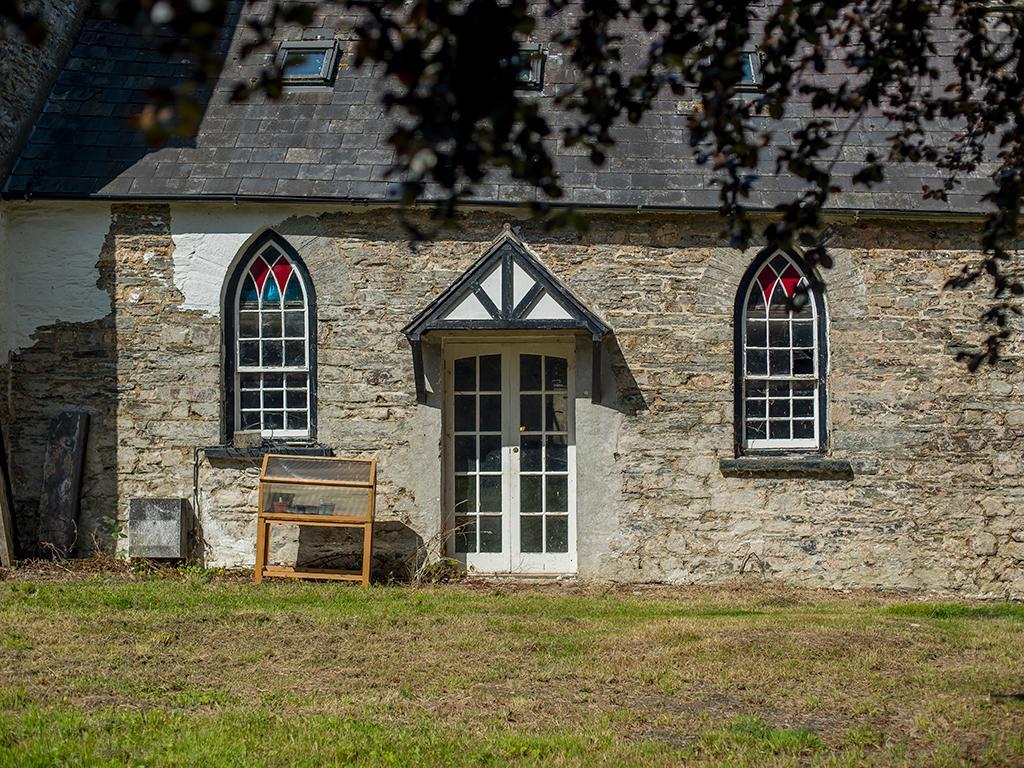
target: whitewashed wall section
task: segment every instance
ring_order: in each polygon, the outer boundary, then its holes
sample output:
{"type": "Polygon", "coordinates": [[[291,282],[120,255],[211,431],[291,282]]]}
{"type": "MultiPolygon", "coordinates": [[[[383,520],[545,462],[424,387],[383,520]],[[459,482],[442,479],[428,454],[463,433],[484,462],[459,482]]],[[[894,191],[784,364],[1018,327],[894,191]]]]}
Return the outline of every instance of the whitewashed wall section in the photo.
{"type": "MultiPolygon", "coordinates": [[[[284,222],[301,217],[317,218],[320,211],[311,213],[309,209],[290,206],[237,206],[215,204],[198,206],[192,205],[171,206],[171,233],[174,246],[174,283],[184,298],[180,309],[196,310],[214,315],[220,315],[221,293],[229,267],[244,246],[267,228],[275,228],[301,252],[305,243],[316,236],[295,237],[279,230],[284,222]]],[[[305,231],[316,231],[315,225],[305,231]]]]}
{"type": "Polygon", "coordinates": [[[32,346],[36,330],[60,322],[88,322],[103,318],[112,311],[109,292],[97,286],[99,277],[98,260],[110,226],[110,205],[96,203],[60,204],[37,202],[4,203],[0,223],[0,275],[4,282],[0,334],[0,346],[5,360],[10,353],[32,346]]]}
{"type": "MultiPolygon", "coordinates": [[[[99,276],[98,261],[111,224],[110,204],[40,202],[4,202],[0,210],[0,359],[32,345],[37,330],[61,322],[88,322],[103,318],[112,310],[109,292],[97,286],[99,276]]],[[[277,227],[290,219],[310,215],[310,211],[294,207],[257,207],[219,205],[172,205],[172,237],[174,245],[174,284],[183,296],[181,308],[219,315],[224,278],[230,265],[245,244],[268,227],[277,227]]],[[[301,251],[306,238],[287,237],[301,251]]]]}

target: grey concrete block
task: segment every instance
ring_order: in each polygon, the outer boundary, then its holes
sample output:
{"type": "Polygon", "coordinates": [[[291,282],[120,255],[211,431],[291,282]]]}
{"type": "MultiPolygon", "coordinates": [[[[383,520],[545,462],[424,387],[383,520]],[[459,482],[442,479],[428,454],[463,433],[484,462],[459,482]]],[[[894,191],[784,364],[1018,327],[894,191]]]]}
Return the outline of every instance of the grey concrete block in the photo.
{"type": "Polygon", "coordinates": [[[128,544],[130,557],[181,559],[188,555],[188,536],[191,526],[190,513],[185,499],[165,498],[132,498],[129,503],[128,544]]]}

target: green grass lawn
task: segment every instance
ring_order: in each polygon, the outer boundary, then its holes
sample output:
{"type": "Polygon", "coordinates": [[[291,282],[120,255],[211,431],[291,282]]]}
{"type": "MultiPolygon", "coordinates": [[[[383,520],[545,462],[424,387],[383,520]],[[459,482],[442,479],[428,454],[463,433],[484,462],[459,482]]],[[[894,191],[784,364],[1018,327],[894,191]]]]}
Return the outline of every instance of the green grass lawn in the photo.
{"type": "Polygon", "coordinates": [[[1024,765],[1024,605],[927,603],[869,594],[846,595],[751,586],[673,589],[477,584],[414,588],[270,582],[261,584],[203,574],[146,576],[65,574],[54,569],[11,573],[0,584],[0,766],[112,765],[150,766],[521,765],[1024,765]]]}

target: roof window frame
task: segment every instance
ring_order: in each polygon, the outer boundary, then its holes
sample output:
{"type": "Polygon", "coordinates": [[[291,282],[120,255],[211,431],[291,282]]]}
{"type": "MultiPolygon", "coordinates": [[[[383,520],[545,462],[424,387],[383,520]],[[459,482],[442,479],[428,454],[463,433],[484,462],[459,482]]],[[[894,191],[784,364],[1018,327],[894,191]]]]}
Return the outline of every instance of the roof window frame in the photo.
{"type": "Polygon", "coordinates": [[[285,40],[280,45],[277,57],[277,64],[280,69],[282,81],[285,86],[331,86],[337,72],[339,55],[339,47],[336,39],[327,40],[285,40]],[[294,52],[302,53],[306,52],[325,53],[324,60],[318,75],[289,75],[285,65],[288,55],[294,52]]]}
{"type": "Polygon", "coordinates": [[[748,93],[754,93],[763,91],[763,80],[761,68],[761,55],[758,51],[752,50],[745,50],[740,53],[750,61],[751,78],[750,81],[741,80],[735,87],[737,92],[748,93]]]}
{"type": "Polygon", "coordinates": [[[517,56],[528,58],[528,65],[523,67],[521,71],[526,76],[517,78],[515,90],[528,91],[542,92],[544,88],[545,61],[547,57],[547,51],[540,43],[528,42],[522,42],[518,44],[517,56]]]}
{"type": "MultiPolygon", "coordinates": [[[[747,49],[739,52],[740,56],[745,57],[750,63],[751,79],[747,81],[741,79],[734,87],[735,93],[742,94],[759,93],[763,91],[762,56],[758,50],[747,49]]],[[[712,56],[702,56],[700,61],[701,65],[706,67],[712,64],[712,56]]]]}

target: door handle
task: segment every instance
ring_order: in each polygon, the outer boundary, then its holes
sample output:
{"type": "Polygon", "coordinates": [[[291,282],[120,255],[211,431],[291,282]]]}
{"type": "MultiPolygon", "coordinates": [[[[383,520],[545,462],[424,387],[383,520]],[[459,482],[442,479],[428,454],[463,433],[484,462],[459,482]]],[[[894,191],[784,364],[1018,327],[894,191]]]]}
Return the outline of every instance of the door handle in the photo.
{"type": "Polygon", "coordinates": [[[519,451],[519,447],[517,446],[518,447],[513,447],[512,452],[514,453],[518,453],[519,451]]]}

